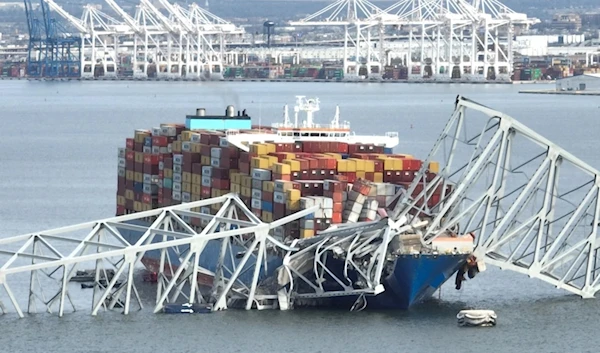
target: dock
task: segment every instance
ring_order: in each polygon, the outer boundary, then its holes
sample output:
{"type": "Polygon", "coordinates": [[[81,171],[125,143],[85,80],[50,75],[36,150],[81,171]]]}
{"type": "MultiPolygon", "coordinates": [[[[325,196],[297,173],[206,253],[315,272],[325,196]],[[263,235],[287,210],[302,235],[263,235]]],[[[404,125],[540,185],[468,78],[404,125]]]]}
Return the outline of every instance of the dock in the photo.
{"type": "Polygon", "coordinates": [[[590,96],[600,96],[600,91],[567,91],[547,90],[521,90],[523,91],[519,91],[519,93],[530,94],[540,94],[561,95],[567,95],[590,96]]]}

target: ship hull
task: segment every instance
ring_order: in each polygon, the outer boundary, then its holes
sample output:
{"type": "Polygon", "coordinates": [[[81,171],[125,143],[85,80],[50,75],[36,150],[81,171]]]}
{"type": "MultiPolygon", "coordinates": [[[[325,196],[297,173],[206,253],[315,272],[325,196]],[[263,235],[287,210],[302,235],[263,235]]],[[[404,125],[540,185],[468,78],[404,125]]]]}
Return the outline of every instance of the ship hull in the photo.
{"type": "MultiPolygon", "coordinates": [[[[427,299],[451,277],[466,260],[468,254],[448,255],[439,255],[421,254],[419,255],[401,255],[397,257],[389,273],[382,281],[385,291],[375,296],[368,296],[364,298],[367,302],[366,307],[370,309],[407,309],[427,299]]],[[[320,306],[349,308],[357,301],[358,297],[350,295],[316,299],[310,298],[295,301],[295,306],[320,306]]],[[[208,242],[200,258],[199,265],[210,272],[214,272],[220,254],[221,240],[213,240],[208,242]]],[[[145,253],[142,262],[148,271],[159,272],[161,261],[161,250],[152,250],[145,253]]],[[[281,266],[283,260],[279,257],[270,255],[267,258],[267,268],[261,270],[259,280],[272,276],[277,268],[281,266]]],[[[168,274],[176,271],[180,264],[179,257],[186,252],[186,248],[179,248],[179,255],[170,247],[167,252],[171,269],[165,264],[165,272],[168,274]]],[[[251,257],[247,263],[239,280],[248,283],[252,280],[254,262],[251,257]]],[[[344,262],[336,259],[328,259],[327,263],[332,272],[342,278],[344,262]]],[[[232,268],[231,261],[240,261],[241,257],[237,253],[243,251],[243,247],[231,246],[233,254],[225,253],[225,259],[230,259],[224,263],[232,268]]],[[[142,233],[130,230],[121,232],[127,240],[134,244],[141,237],[142,233]]],[[[200,273],[198,279],[202,285],[212,285],[212,274],[206,273],[200,273]]],[[[353,280],[357,279],[357,274],[350,270],[348,277],[353,280]]],[[[331,279],[323,285],[335,283],[331,279]]],[[[135,222],[139,225],[149,225],[139,222],[135,222]]],[[[156,237],[155,242],[160,240],[156,237]]]]}

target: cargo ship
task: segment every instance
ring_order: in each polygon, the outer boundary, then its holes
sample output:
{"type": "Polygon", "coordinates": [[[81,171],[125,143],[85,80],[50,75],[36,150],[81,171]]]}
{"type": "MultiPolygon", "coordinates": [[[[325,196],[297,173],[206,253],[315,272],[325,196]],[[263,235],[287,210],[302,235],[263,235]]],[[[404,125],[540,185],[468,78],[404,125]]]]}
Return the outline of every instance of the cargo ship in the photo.
{"type": "MultiPolygon", "coordinates": [[[[136,130],[133,138],[126,139],[126,147],[119,149],[117,216],[235,193],[262,222],[270,222],[318,204],[319,210],[300,220],[275,229],[273,236],[288,244],[295,240],[297,244],[308,243],[326,235],[328,231],[341,225],[364,223],[370,227],[386,226],[386,212],[413,180],[423,165],[422,161],[406,154],[394,154],[393,149],[399,142],[398,132],[390,132],[376,136],[361,135],[353,133],[348,122],[341,122],[338,107],[330,124],[317,124],[313,114],[319,110],[319,100],[298,96],[291,121],[287,106],[284,107],[283,122],[266,127],[252,125],[252,120],[245,110],[238,111],[232,106],[227,107],[224,114],[207,115],[205,109],[197,109],[196,114],[186,116],[185,124],[163,124],[150,130],[136,130]]],[[[431,246],[424,246],[416,235],[394,239],[389,264],[386,268],[383,281],[384,291],[367,299],[369,307],[406,309],[430,296],[455,273],[466,265],[473,248],[473,237],[452,235],[438,237],[431,246]]],[[[198,261],[203,270],[200,280],[210,285],[222,247],[218,241],[209,241],[198,261]]],[[[336,296],[297,301],[297,305],[349,306],[356,302],[357,296],[336,296]]],[[[266,270],[260,273],[261,281],[274,278],[282,264],[282,254],[268,254],[266,270]]],[[[145,252],[142,262],[150,272],[158,272],[160,265],[160,252],[156,250],[145,252]]],[[[331,255],[328,259],[332,273],[344,273],[344,260],[331,255]]],[[[143,234],[138,231],[128,231],[123,235],[130,243],[136,243],[143,234]]],[[[431,161],[427,167],[427,178],[433,178],[439,170],[439,164],[431,161]]],[[[205,225],[199,218],[183,219],[198,231],[205,225]]],[[[179,265],[179,253],[168,249],[172,268],[179,265]]],[[[440,200],[441,191],[437,190],[428,202],[432,208],[440,200]]],[[[224,256],[238,262],[237,252],[244,249],[232,246],[231,254],[224,256]]],[[[197,212],[214,214],[220,208],[217,204],[211,208],[200,208],[197,212]]],[[[252,270],[240,277],[240,281],[251,281],[252,270]]],[[[357,278],[356,274],[348,273],[346,278],[357,278]]]]}

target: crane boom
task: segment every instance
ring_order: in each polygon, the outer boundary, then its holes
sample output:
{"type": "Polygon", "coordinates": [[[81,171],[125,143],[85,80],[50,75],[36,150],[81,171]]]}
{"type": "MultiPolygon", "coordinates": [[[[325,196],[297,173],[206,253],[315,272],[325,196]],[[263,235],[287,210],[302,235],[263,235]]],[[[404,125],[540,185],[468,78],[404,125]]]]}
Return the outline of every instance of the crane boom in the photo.
{"type": "Polygon", "coordinates": [[[88,29],[87,29],[81,21],[68,13],[61,7],[52,0],[41,0],[44,2],[53,10],[59,14],[62,17],[68,21],[81,33],[89,33],[88,29]]]}

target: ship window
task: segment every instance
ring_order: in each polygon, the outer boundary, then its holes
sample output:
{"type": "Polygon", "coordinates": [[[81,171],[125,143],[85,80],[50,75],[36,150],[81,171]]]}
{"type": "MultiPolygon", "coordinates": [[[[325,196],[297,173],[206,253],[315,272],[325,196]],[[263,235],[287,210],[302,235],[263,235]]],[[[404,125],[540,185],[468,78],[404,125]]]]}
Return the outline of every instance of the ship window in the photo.
{"type": "Polygon", "coordinates": [[[309,135],[309,134],[305,132],[301,134],[303,135],[302,136],[308,137],[309,135]]]}
{"type": "Polygon", "coordinates": [[[320,135],[318,133],[314,133],[314,132],[309,135],[312,137],[316,137],[320,135]]]}
{"type": "Polygon", "coordinates": [[[294,136],[298,137],[299,135],[299,133],[298,132],[294,132],[293,135],[294,136]]]}

